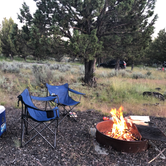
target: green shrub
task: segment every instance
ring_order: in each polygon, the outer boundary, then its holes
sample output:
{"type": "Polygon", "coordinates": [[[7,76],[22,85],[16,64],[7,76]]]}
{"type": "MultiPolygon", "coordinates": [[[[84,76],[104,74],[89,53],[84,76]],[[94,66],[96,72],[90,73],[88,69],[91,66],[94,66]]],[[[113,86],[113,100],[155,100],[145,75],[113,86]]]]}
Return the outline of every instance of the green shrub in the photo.
{"type": "Polygon", "coordinates": [[[108,73],[104,71],[103,72],[99,74],[99,78],[100,77],[108,78],[109,77],[109,73],[108,73]]]}
{"type": "Polygon", "coordinates": [[[152,74],[149,70],[146,74],[148,76],[150,76],[152,74]]]}
{"type": "Polygon", "coordinates": [[[14,85],[12,81],[10,81],[7,77],[6,79],[3,75],[3,77],[0,77],[0,88],[2,88],[2,89],[7,91],[11,91],[14,85]]]}
{"type": "Polygon", "coordinates": [[[50,70],[58,70],[60,65],[58,64],[53,64],[49,66],[50,70]]]}
{"type": "Polygon", "coordinates": [[[66,64],[66,65],[61,64],[59,67],[59,71],[61,72],[65,72],[70,70],[71,66],[70,64],[66,64]]]}
{"type": "Polygon", "coordinates": [[[163,95],[166,100],[166,90],[163,94],[163,95]]]}
{"type": "Polygon", "coordinates": [[[79,73],[82,75],[86,74],[85,73],[85,67],[86,66],[83,65],[79,66],[79,71],[80,69],[79,73]]]}
{"type": "Polygon", "coordinates": [[[73,74],[77,74],[78,72],[79,71],[75,68],[71,68],[70,72],[73,74]]]}
{"type": "Polygon", "coordinates": [[[5,73],[20,73],[20,69],[17,65],[17,64],[9,62],[0,62],[0,69],[5,73]]]}
{"type": "Polygon", "coordinates": [[[61,72],[65,72],[70,70],[71,66],[70,64],[58,64],[54,63],[56,64],[48,65],[51,71],[52,70],[59,70],[61,72]]]}
{"type": "Polygon", "coordinates": [[[109,77],[113,77],[117,75],[116,71],[115,70],[111,70],[110,74],[109,72],[109,77]]]}
{"type": "Polygon", "coordinates": [[[126,70],[120,70],[118,74],[119,74],[119,76],[127,78],[131,77],[129,76],[131,75],[127,72],[126,71],[126,70]]]}
{"type": "Polygon", "coordinates": [[[146,76],[146,75],[143,74],[139,72],[140,73],[134,73],[132,74],[132,78],[135,79],[144,78],[145,80],[146,76]]]}
{"type": "Polygon", "coordinates": [[[42,86],[46,84],[44,83],[49,83],[52,79],[53,78],[53,74],[51,70],[50,70],[48,66],[41,66],[33,65],[32,68],[32,72],[35,78],[37,86],[42,86]]]}

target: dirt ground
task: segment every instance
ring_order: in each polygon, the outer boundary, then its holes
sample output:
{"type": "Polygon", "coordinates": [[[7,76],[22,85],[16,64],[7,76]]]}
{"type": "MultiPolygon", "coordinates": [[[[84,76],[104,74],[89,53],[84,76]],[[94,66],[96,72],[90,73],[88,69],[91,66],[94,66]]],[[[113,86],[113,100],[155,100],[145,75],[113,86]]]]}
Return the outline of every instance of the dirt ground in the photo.
{"type": "MultiPolygon", "coordinates": [[[[27,145],[21,149],[19,146],[21,131],[20,132],[21,127],[20,120],[21,110],[9,107],[4,110],[6,110],[6,116],[7,130],[0,138],[0,166],[9,166],[13,165],[22,166],[125,166],[145,166],[149,165],[158,166],[166,166],[166,150],[158,158],[154,159],[159,153],[158,150],[162,151],[166,146],[166,142],[156,141],[151,141],[152,143],[147,150],[139,153],[133,153],[133,154],[121,152],[116,151],[110,147],[106,147],[102,146],[101,148],[108,152],[105,154],[100,154],[95,150],[96,140],[90,133],[90,128],[94,128],[98,122],[102,121],[103,115],[98,112],[94,110],[89,110],[82,112],[77,110],[77,123],[71,118],[67,117],[60,125],[58,130],[57,139],[57,145],[56,149],[52,149],[40,136],[35,139],[27,145]],[[150,162],[153,158],[154,160],[150,162]]],[[[150,117],[152,123],[154,123],[162,132],[166,133],[166,118],[150,117]]],[[[44,133],[48,139],[53,142],[53,135],[49,133],[45,132],[44,133]]]]}

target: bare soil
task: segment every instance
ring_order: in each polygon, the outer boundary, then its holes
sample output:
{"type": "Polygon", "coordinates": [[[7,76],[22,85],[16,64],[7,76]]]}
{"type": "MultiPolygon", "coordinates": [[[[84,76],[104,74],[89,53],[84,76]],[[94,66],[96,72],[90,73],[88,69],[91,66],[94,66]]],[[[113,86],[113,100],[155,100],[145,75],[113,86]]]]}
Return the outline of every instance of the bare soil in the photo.
{"type": "MultiPolygon", "coordinates": [[[[166,166],[166,159],[161,155],[149,164],[147,163],[158,155],[160,150],[162,151],[166,146],[166,142],[156,141],[150,141],[156,146],[150,145],[147,150],[139,153],[129,154],[131,153],[118,152],[110,147],[105,147],[103,146],[101,147],[109,153],[106,155],[98,154],[94,147],[96,141],[95,137],[91,136],[88,129],[95,127],[98,122],[102,121],[103,115],[95,110],[79,111],[76,112],[78,117],[76,122],[71,118],[67,117],[60,125],[58,130],[57,139],[57,147],[53,149],[39,136],[27,145],[21,149],[19,146],[21,131],[21,125],[20,120],[21,110],[10,107],[6,108],[6,116],[7,130],[0,138],[0,165],[3,166],[19,165],[20,166],[125,166],[145,166],[149,165],[158,166],[166,166]]],[[[153,123],[164,133],[166,133],[166,118],[156,117],[150,117],[152,123],[153,123]]],[[[53,141],[53,135],[49,133],[44,132],[47,138],[53,141]]],[[[166,150],[162,154],[166,156],[166,150]]]]}

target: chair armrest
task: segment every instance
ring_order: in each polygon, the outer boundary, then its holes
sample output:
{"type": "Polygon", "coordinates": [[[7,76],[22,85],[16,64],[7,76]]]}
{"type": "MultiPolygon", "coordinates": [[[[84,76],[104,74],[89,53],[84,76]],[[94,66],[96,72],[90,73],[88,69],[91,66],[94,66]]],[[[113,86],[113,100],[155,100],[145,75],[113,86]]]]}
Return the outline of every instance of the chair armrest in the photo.
{"type": "Polygon", "coordinates": [[[82,93],[77,91],[70,88],[68,88],[69,90],[70,91],[76,94],[81,95],[85,95],[85,93],[82,93]]]}
{"type": "Polygon", "coordinates": [[[58,98],[57,94],[56,96],[51,96],[43,97],[31,96],[30,95],[31,99],[41,101],[52,101],[58,98]]]}

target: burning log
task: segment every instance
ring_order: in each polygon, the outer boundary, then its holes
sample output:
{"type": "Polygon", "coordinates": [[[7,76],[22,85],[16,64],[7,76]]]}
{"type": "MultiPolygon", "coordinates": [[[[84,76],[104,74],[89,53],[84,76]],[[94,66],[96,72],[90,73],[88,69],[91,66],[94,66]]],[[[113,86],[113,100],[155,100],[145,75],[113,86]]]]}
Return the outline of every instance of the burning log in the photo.
{"type": "Polygon", "coordinates": [[[122,113],[123,107],[121,106],[118,110],[114,109],[110,109],[112,110],[110,112],[112,116],[113,125],[110,131],[106,131],[102,134],[104,134],[110,137],[122,140],[131,141],[136,141],[141,139],[139,137],[134,135],[134,133],[132,133],[133,124],[131,121],[130,123],[128,122],[127,121],[123,116],[123,111],[122,113]]]}

